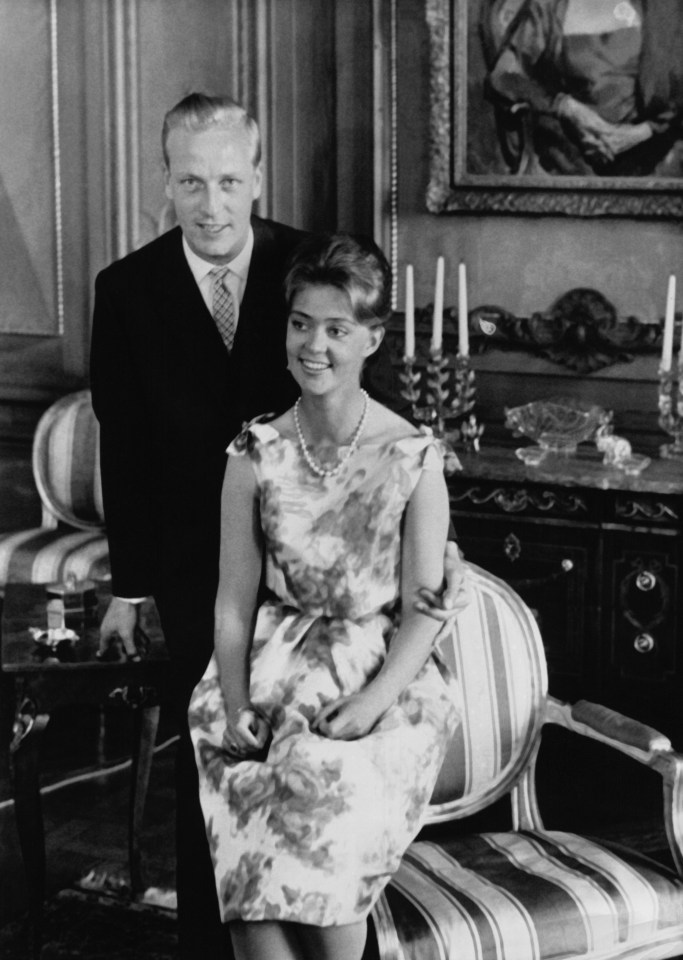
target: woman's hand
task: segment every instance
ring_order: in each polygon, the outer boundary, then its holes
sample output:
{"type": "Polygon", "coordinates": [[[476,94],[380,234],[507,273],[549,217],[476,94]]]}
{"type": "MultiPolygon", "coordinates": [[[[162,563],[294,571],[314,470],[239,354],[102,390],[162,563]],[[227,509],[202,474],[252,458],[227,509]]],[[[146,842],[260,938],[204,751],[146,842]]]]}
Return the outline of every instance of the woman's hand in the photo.
{"type": "Polygon", "coordinates": [[[619,124],[611,125],[611,129],[605,134],[605,139],[614,155],[618,155],[634,147],[652,137],[653,133],[651,126],[646,122],[635,124],[619,124]]]}
{"type": "Polygon", "coordinates": [[[652,137],[652,129],[648,123],[628,124],[615,124],[605,120],[591,107],[568,95],[560,98],[557,109],[558,114],[575,128],[579,140],[586,155],[598,156],[604,161],[613,161],[615,157],[652,137]]]}
{"type": "Polygon", "coordinates": [[[374,727],[384,711],[379,708],[369,693],[362,692],[338,699],[328,704],[322,708],[310,726],[312,730],[330,739],[349,740],[358,739],[368,734],[374,727]]]}
{"type": "Polygon", "coordinates": [[[594,109],[566,94],[560,98],[557,109],[560,117],[572,125],[582,146],[586,153],[600,156],[603,160],[610,161],[614,160],[615,154],[609,142],[609,136],[613,125],[601,117],[594,109]]]}
{"type": "Polygon", "coordinates": [[[471,597],[466,578],[466,569],[463,563],[463,557],[455,541],[447,541],[444,558],[444,577],[446,582],[445,589],[438,593],[422,588],[418,591],[418,598],[414,604],[415,609],[443,623],[448,623],[469,604],[471,597]]]}
{"type": "Polygon", "coordinates": [[[254,708],[250,706],[241,708],[234,712],[229,712],[226,718],[226,729],[223,736],[223,748],[232,756],[246,759],[264,750],[271,733],[270,726],[263,716],[254,708]]]}

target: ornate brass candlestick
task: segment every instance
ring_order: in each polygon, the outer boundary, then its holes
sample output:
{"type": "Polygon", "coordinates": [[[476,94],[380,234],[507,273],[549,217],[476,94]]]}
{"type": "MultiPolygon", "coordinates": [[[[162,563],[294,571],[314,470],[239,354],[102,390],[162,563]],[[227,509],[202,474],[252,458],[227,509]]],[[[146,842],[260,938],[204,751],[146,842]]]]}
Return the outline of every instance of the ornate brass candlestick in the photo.
{"type": "Polygon", "coordinates": [[[658,399],[659,415],[658,421],[661,428],[673,437],[673,443],[660,445],[660,456],[664,458],[683,459],[683,384],[680,367],[672,368],[668,370],[659,369],[659,395],[658,399]]]}
{"type": "Polygon", "coordinates": [[[451,368],[448,357],[440,350],[430,351],[430,356],[426,366],[425,403],[420,403],[422,392],[421,388],[422,372],[416,368],[415,357],[403,357],[404,370],[399,376],[404,385],[400,394],[411,403],[413,418],[430,426],[439,439],[459,442],[469,449],[478,450],[480,438],[484,428],[477,423],[473,410],[476,395],[475,376],[469,356],[456,355],[451,368]],[[467,420],[458,425],[446,428],[446,422],[467,416],[467,420]]]}

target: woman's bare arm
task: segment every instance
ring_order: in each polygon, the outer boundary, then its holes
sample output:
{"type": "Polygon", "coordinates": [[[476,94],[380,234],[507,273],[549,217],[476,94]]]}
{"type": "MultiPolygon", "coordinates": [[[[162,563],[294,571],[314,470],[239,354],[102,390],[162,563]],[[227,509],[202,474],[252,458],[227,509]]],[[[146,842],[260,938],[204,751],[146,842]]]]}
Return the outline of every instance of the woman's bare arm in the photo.
{"type": "Polygon", "coordinates": [[[263,549],[256,481],[250,461],[246,456],[229,457],[222,491],[219,583],[215,608],[215,653],[228,719],[227,740],[245,749],[259,749],[265,741],[268,729],[241,712],[250,706],[250,677],[249,660],[257,607],[258,591],[262,567],[263,549]]]}
{"type": "Polygon", "coordinates": [[[417,674],[429,656],[436,635],[441,625],[438,621],[415,608],[414,602],[420,587],[436,592],[442,583],[444,552],[448,528],[448,498],[444,477],[440,471],[425,470],[422,474],[408,504],[403,532],[401,597],[403,614],[400,627],[391,642],[385,662],[376,677],[360,692],[328,705],[320,712],[312,727],[330,738],[352,739],[365,735],[396,700],[407,685],[417,674]]]}

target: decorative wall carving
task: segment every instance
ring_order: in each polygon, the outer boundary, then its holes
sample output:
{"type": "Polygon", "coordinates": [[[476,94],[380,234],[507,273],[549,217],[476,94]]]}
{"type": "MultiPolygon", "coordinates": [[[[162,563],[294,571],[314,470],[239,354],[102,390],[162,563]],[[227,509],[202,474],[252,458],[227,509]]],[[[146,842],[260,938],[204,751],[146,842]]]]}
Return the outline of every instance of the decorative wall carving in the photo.
{"type": "Polygon", "coordinates": [[[484,349],[500,341],[525,349],[530,349],[549,360],[583,375],[612,365],[631,361],[635,353],[655,353],[661,348],[662,327],[651,324],[643,324],[635,317],[619,318],[613,305],[598,291],[585,288],[576,288],[561,296],[547,311],[534,313],[529,317],[516,317],[501,308],[481,307],[472,312],[470,320],[473,329],[481,325],[479,321],[494,323],[496,328],[494,334],[480,336],[479,341],[484,349]]]}
{"type": "MultiPolygon", "coordinates": [[[[500,306],[482,305],[469,312],[470,347],[474,354],[498,348],[530,351],[552,362],[581,374],[590,373],[618,363],[630,363],[636,355],[661,353],[662,325],[642,322],[635,316],[619,317],[613,304],[598,291],[587,288],[575,288],[558,298],[547,310],[535,312],[528,317],[518,317],[500,306]]],[[[416,311],[416,332],[419,356],[427,357],[434,309],[430,304],[416,311]]],[[[456,353],[458,316],[456,307],[447,307],[444,312],[444,338],[446,353],[456,353]]],[[[389,343],[396,356],[402,356],[403,315],[398,313],[389,328],[389,343]]]]}

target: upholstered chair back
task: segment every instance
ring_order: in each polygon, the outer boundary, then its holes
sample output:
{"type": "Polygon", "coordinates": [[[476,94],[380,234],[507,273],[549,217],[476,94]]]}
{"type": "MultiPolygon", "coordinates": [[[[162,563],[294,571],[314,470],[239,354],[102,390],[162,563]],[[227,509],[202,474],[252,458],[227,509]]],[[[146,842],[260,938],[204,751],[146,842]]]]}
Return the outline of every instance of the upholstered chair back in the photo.
{"type": "Polygon", "coordinates": [[[108,545],[105,532],[99,461],[99,426],[92,409],[90,391],[84,390],[63,397],[50,406],[40,419],[34,437],[32,459],[34,480],[42,505],[42,522],[40,528],[0,533],[0,591],[4,584],[12,582],[46,583],[63,580],[67,577],[109,579],[110,573],[108,545]]]}
{"type": "Polygon", "coordinates": [[[450,745],[432,800],[430,823],[467,816],[489,805],[508,792],[532,756],[542,726],[547,688],[545,656],[539,630],[531,611],[507,584],[478,567],[467,564],[472,601],[456,619],[454,627],[440,643],[441,653],[459,681],[462,694],[462,721],[450,745]]]}
{"type": "Polygon", "coordinates": [[[89,390],[83,390],[58,400],[43,415],[36,430],[33,445],[33,470],[35,482],[43,505],[43,527],[55,526],[60,521],[78,529],[104,529],[104,518],[99,460],[99,426],[93,411],[89,390]]]}

